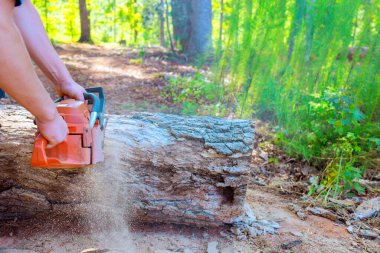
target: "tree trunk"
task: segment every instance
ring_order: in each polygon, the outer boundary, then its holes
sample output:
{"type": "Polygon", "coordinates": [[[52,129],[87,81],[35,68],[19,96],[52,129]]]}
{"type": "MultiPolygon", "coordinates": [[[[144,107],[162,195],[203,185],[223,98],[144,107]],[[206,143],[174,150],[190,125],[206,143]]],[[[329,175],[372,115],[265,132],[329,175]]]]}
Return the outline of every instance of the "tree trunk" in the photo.
{"type": "MultiPolygon", "coordinates": [[[[137,45],[138,33],[137,27],[138,23],[137,19],[135,18],[133,18],[133,41],[134,45],[137,45]]],[[[138,13],[138,11],[136,5],[136,0],[133,0],[133,11],[134,9],[133,14],[136,15],[134,14],[138,13]]]]}
{"type": "Polygon", "coordinates": [[[117,15],[117,4],[116,0],[114,0],[113,3],[113,41],[115,44],[117,40],[116,39],[117,31],[116,31],[117,15]]]}
{"type": "Polygon", "coordinates": [[[168,9],[169,7],[168,2],[169,1],[165,0],[166,6],[165,10],[166,14],[166,21],[168,34],[170,45],[171,50],[174,54],[175,52],[173,42],[170,30],[169,23],[169,13],[168,9]]]}
{"type": "Polygon", "coordinates": [[[105,146],[106,161],[99,165],[82,169],[66,170],[30,168],[29,163],[31,155],[34,130],[33,119],[29,113],[17,106],[1,106],[0,111],[0,121],[1,125],[0,146],[0,220],[27,218],[39,215],[60,214],[72,217],[86,216],[90,212],[100,213],[105,206],[111,209],[121,208],[131,222],[157,222],[183,224],[202,226],[216,226],[235,222],[244,215],[244,206],[252,147],[253,129],[249,121],[219,119],[208,117],[184,117],[162,114],[137,113],[131,116],[108,115],[105,146]]]}
{"type": "Polygon", "coordinates": [[[188,44],[190,40],[191,24],[191,18],[190,20],[191,12],[191,0],[172,0],[171,3],[172,12],[171,12],[173,28],[173,35],[175,43],[181,51],[185,51],[186,48],[188,48],[188,44]]]}
{"type": "Polygon", "coordinates": [[[211,0],[200,0],[196,1],[192,1],[191,29],[191,33],[189,46],[186,50],[187,54],[193,56],[204,55],[210,52],[212,48],[212,37],[211,39],[212,31],[212,11],[211,0]]]}
{"type": "Polygon", "coordinates": [[[223,42],[223,32],[224,14],[224,0],[221,0],[220,3],[220,8],[219,25],[219,31],[218,48],[218,52],[221,53],[223,42]]]}
{"type": "Polygon", "coordinates": [[[79,41],[80,42],[92,42],[91,38],[90,29],[90,25],[89,16],[86,3],[86,0],[79,0],[80,17],[81,27],[81,35],[79,41]]]}
{"type": "Polygon", "coordinates": [[[164,30],[165,24],[165,20],[164,15],[165,5],[164,0],[160,0],[159,13],[160,31],[160,45],[161,47],[165,47],[165,28],[164,30]]]}
{"type": "Polygon", "coordinates": [[[212,15],[211,0],[205,0],[191,1],[189,0],[172,0],[172,8],[173,30],[175,41],[181,46],[181,50],[186,54],[192,57],[195,57],[209,53],[212,48],[212,42],[211,38],[212,28],[212,15]]]}

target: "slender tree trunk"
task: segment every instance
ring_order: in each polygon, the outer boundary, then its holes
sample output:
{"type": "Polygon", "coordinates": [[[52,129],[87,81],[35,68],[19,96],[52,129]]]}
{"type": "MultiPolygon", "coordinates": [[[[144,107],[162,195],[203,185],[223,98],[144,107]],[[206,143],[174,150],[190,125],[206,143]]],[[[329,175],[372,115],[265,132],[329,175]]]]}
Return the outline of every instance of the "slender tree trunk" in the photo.
{"type": "Polygon", "coordinates": [[[116,26],[117,14],[116,9],[117,11],[116,3],[117,5],[116,0],[114,0],[113,3],[114,6],[113,7],[114,16],[113,19],[113,35],[114,43],[116,43],[116,26]]]}
{"type": "MultiPolygon", "coordinates": [[[[252,34],[252,25],[254,17],[253,16],[253,5],[252,1],[248,1],[246,5],[246,13],[244,16],[243,26],[251,28],[249,29],[245,29],[243,36],[243,42],[242,47],[246,48],[247,47],[252,47],[248,52],[247,59],[243,58],[244,61],[247,61],[245,72],[246,79],[243,85],[242,96],[243,94],[243,100],[242,100],[240,116],[241,118],[245,111],[249,90],[252,84],[255,68],[254,69],[255,57],[255,48],[254,44],[257,44],[257,42],[253,42],[251,34],[252,34]]],[[[265,32],[264,41],[266,36],[267,32],[265,32]]]]}
{"type": "Polygon", "coordinates": [[[87,9],[86,0],[79,0],[80,15],[81,27],[81,36],[79,40],[79,42],[92,42],[90,32],[90,25],[89,14],[87,9]]]}
{"type": "Polygon", "coordinates": [[[220,5],[221,5],[220,10],[220,16],[219,21],[220,25],[219,30],[219,38],[220,48],[222,44],[223,27],[224,17],[224,0],[221,0],[220,5]]]}
{"type": "Polygon", "coordinates": [[[70,27],[71,41],[74,41],[74,33],[73,29],[74,29],[73,25],[73,21],[71,19],[70,21],[70,27]]]}
{"type": "Polygon", "coordinates": [[[164,15],[165,5],[164,0],[160,0],[159,12],[160,28],[160,43],[161,47],[165,47],[165,30],[164,28],[165,24],[165,20],[164,15]]]}
{"type": "Polygon", "coordinates": [[[166,6],[165,11],[166,9],[166,19],[167,27],[168,35],[170,43],[171,51],[174,52],[175,52],[172,38],[170,30],[169,19],[169,13],[168,9],[169,7],[168,2],[169,1],[165,0],[166,6]]]}
{"type": "MultiPolygon", "coordinates": [[[[135,18],[134,20],[133,23],[134,21],[133,27],[134,25],[134,44],[137,44],[138,34],[137,25],[137,21],[135,18]]],[[[134,12],[132,13],[136,14],[138,11],[136,7],[136,0],[134,0],[133,2],[133,6],[134,12]]]]}

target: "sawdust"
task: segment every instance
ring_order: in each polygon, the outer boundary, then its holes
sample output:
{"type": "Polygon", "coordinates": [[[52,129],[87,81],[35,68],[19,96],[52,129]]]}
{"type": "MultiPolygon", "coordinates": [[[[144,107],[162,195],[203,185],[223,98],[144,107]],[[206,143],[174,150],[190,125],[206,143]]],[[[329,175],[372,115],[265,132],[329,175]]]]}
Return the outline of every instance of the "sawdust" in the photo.
{"type": "Polygon", "coordinates": [[[87,213],[88,225],[91,232],[90,236],[92,240],[98,244],[98,247],[116,250],[129,249],[130,252],[136,252],[134,245],[131,240],[131,236],[128,227],[129,223],[127,214],[131,212],[130,202],[133,197],[132,192],[120,185],[121,180],[115,179],[125,177],[122,169],[120,147],[114,143],[111,145],[105,145],[106,161],[87,172],[87,179],[92,187],[87,188],[87,194],[92,201],[87,213]]]}

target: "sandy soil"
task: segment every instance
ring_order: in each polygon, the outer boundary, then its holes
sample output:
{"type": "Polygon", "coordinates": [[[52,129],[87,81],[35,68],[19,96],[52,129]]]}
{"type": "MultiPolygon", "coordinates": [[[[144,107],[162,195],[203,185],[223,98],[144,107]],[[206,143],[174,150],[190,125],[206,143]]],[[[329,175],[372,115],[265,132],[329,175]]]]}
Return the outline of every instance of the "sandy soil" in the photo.
{"type": "MultiPolygon", "coordinates": [[[[348,233],[345,225],[311,214],[303,221],[288,208],[289,204],[299,197],[297,194],[284,194],[282,189],[271,186],[259,186],[253,183],[248,190],[247,201],[258,217],[276,221],[281,225],[277,235],[265,235],[243,241],[236,240],[227,227],[209,229],[159,224],[151,225],[147,224],[127,225],[134,222],[120,219],[116,220],[117,225],[112,228],[99,226],[90,220],[74,220],[70,217],[45,217],[27,221],[13,221],[1,225],[0,253],[27,252],[51,253],[56,252],[79,252],[91,248],[97,248],[99,252],[145,252],[150,253],[189,252],[200,253],[207,252],[209,242],[217,241],[218,249],[221,253],[280,252],[380,252],[380,241],[372,241],[356,237],[348,233]]],[[[77,81],[86,86],[104,86],[107,97],[107,113],[121,114],[133,111],[179,112],[178,108],[169,101],[161,97],[160,93],[168,76],[180,73],[190,73],[195,71],[192,67],[170,60],[168,56],[159,49],[150,49],[145,52],[144,60],[140,61],[139,50],[83,45],[66,45],[57,47],[59,52],[77,81]]],[[[46,85],[47,80],[41,77],[46,85]]],[[[255,163],[251,168],[255,170],[255,163]]]]}
{"type": "Polygon", "coordinates": [[[30,221],[14,222],[10,230],[15,231],[13,235],[8,237],[7,247],[0,248],[0,252],[37,252],[41,253],[60,252],[80,252],[86,249],[95,248],[112,252],[140,252],[153,253],[186,252],[202,253],[207,252],[208,242],[217,241],[220,253],[278,252],[379,252],[379,242],[356,238],[348,233],[345,226],[317,216],[309,215],[306,220],[301,220],[286,207],[291,200],[265,187],[253,186],[248,191],[247,201],[258,217],[278,221],[281,226],[277,235],[266,235],[244,241],[238,241],[230,234],[228,228],[215,228],[211,229],[159,224],[132,225],[116,229],[96,227],[92,226],[86,222],[60,217],[55,217],[48,221],[39,219],[30,221]]]}

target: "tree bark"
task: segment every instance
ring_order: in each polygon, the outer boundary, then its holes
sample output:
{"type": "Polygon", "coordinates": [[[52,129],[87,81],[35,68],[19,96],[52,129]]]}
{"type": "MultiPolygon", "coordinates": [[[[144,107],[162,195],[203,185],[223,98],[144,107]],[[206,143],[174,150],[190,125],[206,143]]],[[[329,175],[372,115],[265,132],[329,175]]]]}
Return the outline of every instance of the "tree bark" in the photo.
{"type": "Polygon", "coordinates": [[[179,46],[180,51],[184,51],[188,48],[188,44],[190,40],[191,24],[190,16],[191,14],[191,0],[171,0],[171,12],[173,28],[173,35],[176,46],[179,46]]]}
{"type": "Polygon", "coordinates": [[[194,58],[209,53],[212,48],[212,9],[210,0],[199,0],[195,1],[185,0],[172,0],[172,10],[173,30],[175,41],[181,46],[181,50],[186,54],[194,58]]]}
{"type": "Polygon", "coordinates": [[[219,34],[218,47],[218,51],[220,52],[222,48],[223,40],[223,31],[224,15],[224,0],[221,0],[220,3],[220,8],[219,25],[219,34]]]}
{"type": "Polygon", "coordinates": [[[115,0],[113,0],[113,41],[115,44],[117,40],[116,39],[117,31],[116,31],[117,15],[117,1],[115,0]]]}
{"type": "Polygon", "coordinates": [[[80,42],[92,42],[91,38],[90,25],[89,14],[87,8],[86,0],[79,0],[80,17],[81,29],[81,35],[79,41],[80,42]]]}
{"type": "Polygon", "coordinates": [[[165,28],[164,30],[165,24],[165,20],[164,15],[165,5],[164,0],[160,0],[159,10],[159,14],[160,32],[160,45],[161,47],[165,47],[165,28]]]}
{"type": "Polygon", "coordinates": [[[99,213],[105,207],[112,209],[121,208],[122,212],[128,216],[130,222],[169,223],[203,226],[215,226],[233,223],[244,215],[244,206],[252,147],[253,127],[249,121],[219,119],[208,117],[185,117],[163,114],[140,113],[128,116],[109,115],[105,139],[105,148],[106,160],[102,164],[82,169],[66,170],[33,168],[29,166],[35,129],[31,115],[18,106],[1,106],[0,111],[1,134],[0,139],[0,220],[28,218],[38,215],[60,214],[75,217],[85,216],[92,212],[99,213]]]}
{"type": "Polygon", "coordinates": [[[200,0],[196,1],[192,1],[191,29],[191,33],[189,46],[186,51],[190,55],[195,56],[204,55],[210,52],[212,48],[212,37],[211,39],[212,31],[212,11],[211,0],[200,0]]]}
{"type": "Polygon", "coordinates": [[[169,1],[165,0],[165,4],[166,8],[165,6],[166,18],[167,30],[169,39],[170,47],[172,52],[175,53],[173,42],[170,30],[169,23],[169,13],[168,9],[169,7],[168,2],[169,1]]]}

